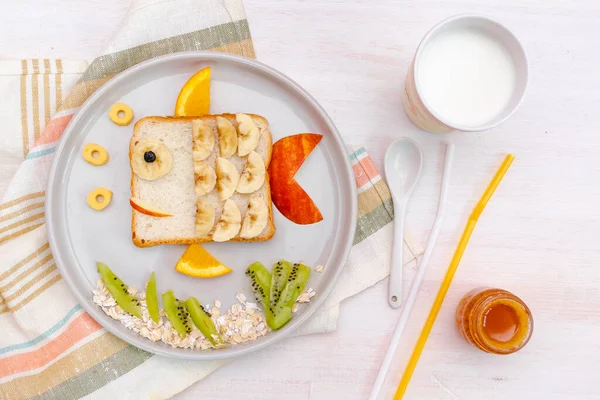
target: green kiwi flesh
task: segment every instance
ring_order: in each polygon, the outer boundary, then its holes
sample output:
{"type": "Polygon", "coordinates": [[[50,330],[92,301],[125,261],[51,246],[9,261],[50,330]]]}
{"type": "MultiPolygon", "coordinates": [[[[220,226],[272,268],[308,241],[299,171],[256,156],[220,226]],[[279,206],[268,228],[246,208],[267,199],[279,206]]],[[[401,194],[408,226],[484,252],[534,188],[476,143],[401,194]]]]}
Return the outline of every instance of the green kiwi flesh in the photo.
{"type": "Polygon", "coordinates": [[[246,271],[246,275],[249,276],[252,282],[252,286],[257,302],[260,302],[266,314],[270,309],[270,295],[271,275],[261,262],[255,262],[248,267],[246,271]]]}
{"type": "Polygon", "coordinates": [[[271,307],[274,307],[277,303],[285,286],[288,281],[289,276],[292,269],[292,263],[282,260],[281,260],[274,264],[272,270],[272,274],[270,296],[270,301],[271,307]]]}
{"type": "Polygon", "coordinates": [[[176,298],[172,290],[170,290],[162,294],[162,299],[165,312],[174,329],[177,331],[180,337],[185,338],[191,330],[188,319],[189,314],[185,308],[183,302],[176,298]]]}
{"type": "Polygon", "coordinates": [[[310,268],[302,264],[294,264],[290,272],[284,287],[278,298],[277,304],[271,308],[271,316],[267,315],[267,324],[274,330],[279,329],[285,325],[292,317],[292,308],[300,295],[304,290],[309,278],[311,270],[310,268]]]}
{"type": "Polygon", "coordinates": [[[272,311],[270,311],[266,314],[266,318],[267,324],[272,330],[278,330],[290,321],[292,317],[293,313],[291,307],[275,306],[272,311]]]}
{"type": "Polygon", "coordinates": [[[157,323],[159,322],[159,307],[157,294],[156,283],[155,272],[152,272],[150,279],[146,287],[146,303],[149,314],[152,320],[157,323]]]}
{"type": "Polygon", "coordinates": [[[309,267],[303,264],[294,264],[288,277],[286,285],[282,292],[276,305],[278,307],[292,307],[304,290],[310,276],[311,270],[309,267]]]}
{"type": "Polygon", "coordinates": [[[223,340],[216,328],[209,313],[204,308],[195,297],[190,297],[185,302],[185,306],[194,324],[211,343],[216,346],[224,345],[223,340]]]}
{"type": "Polygon", "coordinates": [[[101,276],[107,289],[121,308],[128,313],[142,319],[142,314],[139,299],[134,295],[127,293],[128,286],[117,276],[113,272],[107,265],[97,261],[97,269],[101,276]]]}

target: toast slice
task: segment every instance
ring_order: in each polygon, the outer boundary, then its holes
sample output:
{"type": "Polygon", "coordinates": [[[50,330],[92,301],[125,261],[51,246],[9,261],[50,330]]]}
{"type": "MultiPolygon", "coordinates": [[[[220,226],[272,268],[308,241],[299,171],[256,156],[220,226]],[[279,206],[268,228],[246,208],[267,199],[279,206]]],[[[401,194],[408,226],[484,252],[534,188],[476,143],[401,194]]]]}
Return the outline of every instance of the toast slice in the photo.
{"type": "MultiPolygon", "coordinates": [[[[152,139],[160,141],[168,148],[172,158],[171,170],[165,175],[155,180],[142,179],[132,171],[131,184],[132,197],[136,197],[158,209],[174,215],[170,217],[154,217],[132,209],[132,240],[137,247],[148,247],[163,244],[188,244],[212,241],[212,235],[223,210],[224,201],[220,201],[216,188],[201,197],[212,205],[215,213],[215,224],[208,234],[200,236],[196,234],[196,203],[198,199],[195,189],[192,126],[192,120],[202,120],[212,128],[215,144],[211,154],[203,161],[214,169],[219,152],[219,135],[216,124],[216,117],[220,116],[230,121],[237,130],[238,126],[235,113],[197,117],[146,117],[136,122],[130,143],[129,156],[131,161],[135,145],[141,140],[152,139]]],[[[259,235],[250,239],[239,238],[239,233],[229,241],[247,242],[266,241],[274,235],[275,230],[268,171],[264,183],[257,191],[250,194],[243,194],[236,192],[230,197],[239,208],[243,221],[251,195],[258,195],[267,205],[269,215],[267,225],[259,235]]],[[[272,149],[272,139],[267,120],[259,115],[248,114],[259,129],[260,138],[255,151],[262,157],[267,170],[271,159],[272,149]]],[[[246,164],[246,156],[240,158],[237,153],[227,158],[241,174],[246,164]]]]}

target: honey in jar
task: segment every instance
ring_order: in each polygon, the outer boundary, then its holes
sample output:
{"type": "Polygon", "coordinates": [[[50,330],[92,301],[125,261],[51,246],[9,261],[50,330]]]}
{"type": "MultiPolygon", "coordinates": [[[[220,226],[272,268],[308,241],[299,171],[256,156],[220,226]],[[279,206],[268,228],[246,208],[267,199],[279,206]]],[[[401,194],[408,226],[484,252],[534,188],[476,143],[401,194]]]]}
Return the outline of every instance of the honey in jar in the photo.
{"type": "Polygon", "coordinates": [[[533,319],[530,310],[522,300],[510,292],[501,289],[479,288],[468,293],[460,300],[456,313],[456,322],[459,330],[466,341],[484,351],[495,354],[509,354],[517,351],[524,347],[530,339],[533,329],[533,319]]]}

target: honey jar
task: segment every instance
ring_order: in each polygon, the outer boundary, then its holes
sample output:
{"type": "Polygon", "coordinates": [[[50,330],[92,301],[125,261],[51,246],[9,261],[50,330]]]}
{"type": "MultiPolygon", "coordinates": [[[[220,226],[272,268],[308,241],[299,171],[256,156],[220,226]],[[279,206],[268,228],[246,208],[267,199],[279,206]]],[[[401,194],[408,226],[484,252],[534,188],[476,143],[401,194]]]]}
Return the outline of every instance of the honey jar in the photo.
{"type": "Polygon", "coordinates": [[[466,294],[459,303],[456,313],[456,319],[457,327],[465,340],[482,350],[494,354],[509,354],[518,351],[528,343],[533,331],[533,317],[528,307],[520,298],[505,290],[489,288],[478,288],[466,294]]]}

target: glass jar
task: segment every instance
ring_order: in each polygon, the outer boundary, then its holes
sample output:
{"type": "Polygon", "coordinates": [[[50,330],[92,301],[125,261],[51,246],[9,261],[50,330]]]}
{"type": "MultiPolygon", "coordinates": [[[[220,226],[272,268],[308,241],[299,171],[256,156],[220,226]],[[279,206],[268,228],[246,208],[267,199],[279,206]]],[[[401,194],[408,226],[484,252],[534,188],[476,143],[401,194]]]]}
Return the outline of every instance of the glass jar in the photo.
{"type": "Polygon", "coordinates": [[[533,329],[533,318],[529,309],[523,301],[513,294],[505,290],[489,288],[478,288],[466,294],[459,303],[456,313],[456,319],[457,327],[465,340],[482,350],[494,354],[508,354],[516,352],[525,346],[531,337],[533,329]]]}

